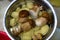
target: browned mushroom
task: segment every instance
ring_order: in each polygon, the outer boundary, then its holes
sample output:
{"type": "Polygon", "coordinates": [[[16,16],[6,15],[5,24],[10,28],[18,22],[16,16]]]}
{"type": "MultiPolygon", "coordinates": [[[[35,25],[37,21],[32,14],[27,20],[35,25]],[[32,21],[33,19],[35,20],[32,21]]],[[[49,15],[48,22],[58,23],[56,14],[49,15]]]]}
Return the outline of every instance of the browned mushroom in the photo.
{"type": "Polygon", "coordinates": [[[52,23],[52,16],[48,13],[45,11],[43,11],[42,16],[43,17],[47,19],[49,24],[52,23]]]}
{"type": "Polygon", "coordinates": [[[29,31],[31,28],[31,24],[30,26],[29,22],[25,22],[27,23],[23,23],[21,26],[22,30],[25,31],[29,31]]]}
{"type": "Polygon", "coordinates": [[[29,19],[29,20],[21,25],[23,31],[27,31],[31,29],[31,28],[35,26],[35,22],[31,19],[29,19]]]}
{"type": "Polygon", "coordinates": [[[19,18],[19,22],[22,23],[27,21],[29,19],[26,17],[22,18],[19,18]]]}
{"type": "Polygon", "coordinates": [[[29,15],[29,11],[25,10],[21,10],[19,14],[19,21],[20,23],[28,21],[27,20],[29,15]]]}
{"type": "Polygon", "coordinates": [[[23,11],[20,11],[19,16],[20,17],[24,18],[22,17],[28,17],[29,15],[29,11],[25,10],[21,10],[23,11]]]}
{"type": "Polygon", "coordinates": [[[37,26],[35,25],[35,21],[32,19],[28,19],[28,21],[32,27],[33,27],[37,26]]]}

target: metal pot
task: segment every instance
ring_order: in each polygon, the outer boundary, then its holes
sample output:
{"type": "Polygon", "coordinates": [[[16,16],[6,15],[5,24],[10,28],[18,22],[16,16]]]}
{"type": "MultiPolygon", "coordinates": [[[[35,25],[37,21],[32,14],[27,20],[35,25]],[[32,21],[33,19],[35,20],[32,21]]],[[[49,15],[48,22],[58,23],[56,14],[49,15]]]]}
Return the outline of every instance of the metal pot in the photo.
{"type": "MultiPolygon", "coordinates": [[[[7,8],[4,15],[4,19],[3,22],[4,28],[7,34],[11,39],[12,40],[19,40],[19,37],[16,37],[11,34],[9,28],[9,17],[14,10],[19,6],[20,6],[20,2],[23,2],[19,0],[20,1],[13,0],[7,8]],[[8,23],[6,22],[7,20],[8,18],[8,23]]],[[[41,5],[45,5],[47,8],[51,9],[53,17],[53,21],[54,21],[51,26],[52,26],[51,30],[50,31],[46,37],[43,39],[48,40],[53,36],[53,35],[56,29],[57,25],[57,19],[56,14],[53,8],[50,3],[46,0],[43,0],[43,4],[41,5]]],[[[31,1],[33,0],[29,0],[31,1]]],[[[39,3],[40,3],[40,2],[39,1],[39,3]]]]}

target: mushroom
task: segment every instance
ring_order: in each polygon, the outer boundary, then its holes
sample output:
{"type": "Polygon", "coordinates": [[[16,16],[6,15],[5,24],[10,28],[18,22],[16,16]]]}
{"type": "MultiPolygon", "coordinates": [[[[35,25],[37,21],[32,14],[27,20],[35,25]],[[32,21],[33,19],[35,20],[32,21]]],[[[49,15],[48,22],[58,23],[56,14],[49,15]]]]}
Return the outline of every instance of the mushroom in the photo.
{"type": "Polygon", "coordinates": [[[19,18],[19,22],[22,23],[27,21],[29,19],[26,17],[22,18],[19,18]]]}
{"type": "Polygon", "coordinates": [[[23,23],[21,26],[21,27],[23,31],[27,31],[31,29],[31,24],[30,26],[29,22],[25,22],[27,23],[23,23]]]}
{"type": "Polygon", "coordinates": [[[20,23],[27,21],[29,15],[29,11],[25,10],[21,10],[23,11],[20,11],[19,16],[19,22],[22,22],[20,23]]]}
{"type": "Polygon", "coordinates": [[[37,19],[36,18],[35,22],[37,26],[42,26],[46,24],[47,23],[47,19],[43,17],[41,17],[37,19]]]}
{"type": "Polygon", "coordinates": [[[36,4],[35,3],[33,7],[30,11],[30,15],[33,17],[31,18],[35,18],[34,19],[38,17],[39,6],[36,4]]]}
{"type": "Polygon", "coordinates": [[[49,24],[53,23],[52,22],[52,14],[51,16],[48,12],[44,11],[43,12],[41,16],[47,19],[49,24]]]}
{"type": "Polygon", "coordinates": [[[31,19],[29,19],[29,20],[21,25],[23,31],[29,31],[31,28],[35,26],[35,22],[31,19]]]}
{"type": "Polygon", "coordinates": [[[28,17],[29,15],[29,11],[25,10],[21,10],[23,11],[20,11],[19,16],[20,17],[24,18],[22,17],[28,17]]]}
{"type": "Polygon", "coordinates": [[[48,23],[49,24],[53,23],[52,22],[52,16],[48,13],[46,11],[42,11],[42,12],[41,16],[37,19],[36,18],[35,22],[37,26],[42,26],[48,23]]]}

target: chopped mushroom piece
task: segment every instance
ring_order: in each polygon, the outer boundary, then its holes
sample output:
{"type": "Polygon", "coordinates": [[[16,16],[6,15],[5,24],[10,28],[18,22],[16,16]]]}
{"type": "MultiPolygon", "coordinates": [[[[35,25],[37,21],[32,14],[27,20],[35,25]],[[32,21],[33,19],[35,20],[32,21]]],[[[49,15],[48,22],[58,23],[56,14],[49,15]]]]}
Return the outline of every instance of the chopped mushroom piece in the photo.
{"type": "Polygon", "coordinates": [[[41,17],[37,19],[36,18],[35,22],[37,26],[42,26],[46,24],[47,23],[47,19],[43,17],[41,17]]]}
{"type": "Polygon", "coordinates": [[[22,18],[19,18],[19,22],[22,23],[27,21],[29,19],[26,17],[22,18]]]}
{"type": "Polygon", "coordinates": [[[20,17],[24,18],[22,17],[28,17],[29,15],[29,11],[25,10],[21,10],[23,11],[20,11],[19,16],[20,17]]]}
{"type": "Polygon", "coordinates": [[[23,23],[21,26],[23,31],[29,31],[31,28],[31,24],[30,26],[29,22],[25,22],[27,23],[23,23]]]}
{"type": "Polygon", "coordinates": [[[49,24],[53,23],[52,22],[52,17],[48,12],[44,11],[43,11],[41,16],[47,19],[49,24]]]}
{"type": "Polygon", "coordinates": [[[37,26],[35,25],[35,21],[33,19],[29,19],[28,21],[32,27],[33,27],[37,26]]]}
{"type": "Polygon", "coordinates": [[[31,19],[29,19],[29,20],[21,25],[23,31],[27,31],[31,29],[31,28],[35,26],[35,22],[31,19]]]}

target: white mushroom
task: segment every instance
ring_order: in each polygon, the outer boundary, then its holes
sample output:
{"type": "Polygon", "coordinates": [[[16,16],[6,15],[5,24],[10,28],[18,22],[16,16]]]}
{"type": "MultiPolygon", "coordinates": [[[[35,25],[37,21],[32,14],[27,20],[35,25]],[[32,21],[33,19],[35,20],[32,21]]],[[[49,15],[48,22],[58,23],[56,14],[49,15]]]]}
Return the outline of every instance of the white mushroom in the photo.
{"type": "Polygon", "coordinates": [[[19,18],[19,22],[22,23],[27,21],[27,18],[19,18]]]}

